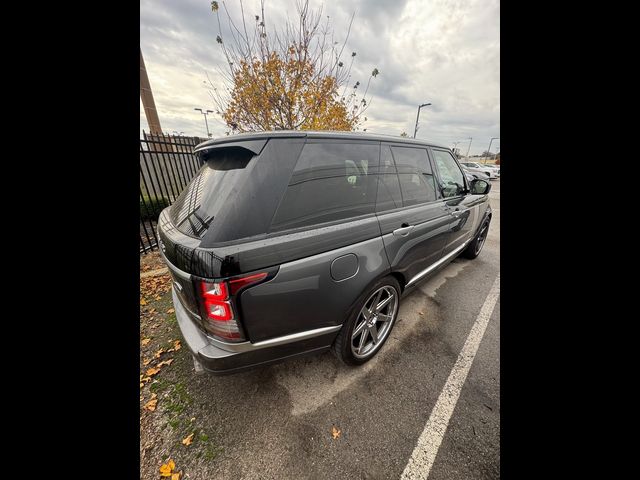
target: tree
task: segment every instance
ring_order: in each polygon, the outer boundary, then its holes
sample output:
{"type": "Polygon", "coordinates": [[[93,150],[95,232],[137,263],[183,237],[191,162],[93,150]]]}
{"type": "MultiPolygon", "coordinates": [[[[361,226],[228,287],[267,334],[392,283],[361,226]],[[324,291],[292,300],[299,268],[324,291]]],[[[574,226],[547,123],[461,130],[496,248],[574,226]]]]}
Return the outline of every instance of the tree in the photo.
{"type": "Polygon", "coordinates": [[[376,67],[372,70],[363,94],[359,95],[360,81],[351,84],[351,71],[357,52],[352,52],[348,61],[342,59],[355,14],[351,18],[344,43],[334,42],[334,34],[328,17],[321,24],[322,8],[314,12],[309,9],[308,0],[298,0],[296,21],[288,21],[280,31],[268,30],[265,19],[265,0],[261,1],[261,12],[248,19],[240,0],[241,18],[235,22],[224,2],[211,1],[212,10],[216,15],[219,31],[217,42],[222,48],[227,64],[220,72],[224,86],[217,88],[209,78],[210,93],[218,114],[233,131],[242,132],[286,129],[315,130],[355,130],[368,118],[362,116],[371,103],[367,96],[371,79],[380,74],[376,67]],[[223,38],[220,5],[224,10],[224,16],[229,28],[229,39],[223,38]]]}

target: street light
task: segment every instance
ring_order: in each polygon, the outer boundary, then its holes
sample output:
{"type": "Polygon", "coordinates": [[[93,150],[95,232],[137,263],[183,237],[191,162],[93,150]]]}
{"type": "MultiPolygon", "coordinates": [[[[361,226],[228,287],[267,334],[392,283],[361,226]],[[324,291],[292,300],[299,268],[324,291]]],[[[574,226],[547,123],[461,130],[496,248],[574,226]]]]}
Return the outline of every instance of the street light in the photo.
{"type": "MultiPolygon", "coordinates": [[[[501,137],[492,137],[490,141],[490,143],[487,152],[487,156],[491,155],[490,154],[490,151],[493,139],[498,139],[501,137]]],[[[484,162],[486,165],[486,158],[485,156],[484,162]]]]}
{"type": "Polygon", "coordinates": [[[468,161],[469,156],[470,148],[472,141],[472,137],[469,137],[470,142],[468,148],[467,154],[466,157],[468,161]]]}
{"type": "Polygon", "coordinates": [[[456,154],[457,145],[462,142],[460,141],[456,141],[458,142],[453,142],[453,153],[456,154]]]}
{"type": "Polygon", "coordinates": [[[203,114],[204,117],[207,134],[210,139],[212,136],[209,131],[207,119],[207,115],[210,113],[215,113],[211,110],[202,111],[204,110],[200,108],[194,108],[194,110],[199,111],[203,114]]]}
{"type": "Polygon", "coordinates": [[[432,104],[430,103],[424,103],[426,104],[419,105],[418,109],[417,114],[416,122],[414,132],[414,137],[412,138],[416,138],[417,131],[418,127],[419,116],[420,114],[420,110],[422,107],[429,106],[432,104]]]}

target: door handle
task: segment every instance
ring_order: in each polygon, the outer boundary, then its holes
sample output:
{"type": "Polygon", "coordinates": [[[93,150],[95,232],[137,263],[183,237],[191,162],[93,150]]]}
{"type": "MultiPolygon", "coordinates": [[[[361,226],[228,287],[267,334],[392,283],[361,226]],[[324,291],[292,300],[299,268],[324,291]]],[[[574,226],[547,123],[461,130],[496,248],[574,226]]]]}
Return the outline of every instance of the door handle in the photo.
{"type": "Polygon", "coordinates": [[[453,213],[451,214],[457,217],[466,212],[466,208],[465,210],[456,210],[450,213],[453,213]]]}
{"type": "Polygon", "coordinates": [[[404,225],[402,227],[397,229],[392,232],[394,236],[406,236],[416,227],[413,225],[402,224],[404,225]]]}

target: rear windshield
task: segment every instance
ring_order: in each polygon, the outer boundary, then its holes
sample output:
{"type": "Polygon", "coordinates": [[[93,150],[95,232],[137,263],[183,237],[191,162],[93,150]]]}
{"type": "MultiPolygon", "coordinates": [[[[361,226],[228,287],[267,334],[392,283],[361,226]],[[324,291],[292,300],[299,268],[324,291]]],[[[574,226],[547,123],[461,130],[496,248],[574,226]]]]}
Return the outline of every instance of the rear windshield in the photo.
{"type": "Polygon", "coordinates": [[[183,233],[192,237],[201,238],[215,222],[218,214],[236,203],[238,195],[242,193],[242,187],[248,180],[251,170],[248,166],[255,155],[247,149],[235,147],[224,148],[201,153],[201,158],[205,163],[196,175],[179,196],[171,207],[170,216],[172,223],[183,233]]]}

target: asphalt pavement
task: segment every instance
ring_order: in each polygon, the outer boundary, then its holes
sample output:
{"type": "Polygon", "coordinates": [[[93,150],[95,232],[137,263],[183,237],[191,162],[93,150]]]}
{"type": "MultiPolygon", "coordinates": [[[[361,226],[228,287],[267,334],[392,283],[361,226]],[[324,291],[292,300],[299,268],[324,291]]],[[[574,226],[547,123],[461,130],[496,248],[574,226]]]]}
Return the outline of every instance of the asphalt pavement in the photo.
{"type": "MultiPolygon", "coordinates": [[[[184,478],[221,479],[396,479],[402,476],[439,398],[448,396],[443,390],[500,271],[500,180],[493,181],[490,199],[494,214],[486,243],[479,257],[474,260],[458,258],[402,300],[398,321],[386,343],[376,358],[359,368],[345,367],[329,353],[308,357],[229,376],[196,375],[186,360],[183,366],[190,394],[195,400],[192,413],[222,448],[216,459],[194,458],[186,467],[184,478]],[[336,439],[332,434],[333,427],[340,432],[336,439]]],[[[441,439],[428,475],[428,479],[487,479],[500,478],[500,303],[498,298],[497,303],[489,315],[468,373],[461,383],[458,399],[448,399],[453,408],[447,425],[441,429],[441,439]]]]}

